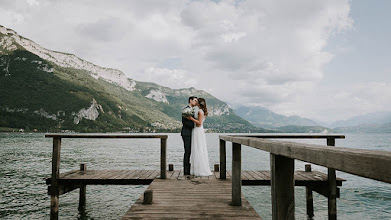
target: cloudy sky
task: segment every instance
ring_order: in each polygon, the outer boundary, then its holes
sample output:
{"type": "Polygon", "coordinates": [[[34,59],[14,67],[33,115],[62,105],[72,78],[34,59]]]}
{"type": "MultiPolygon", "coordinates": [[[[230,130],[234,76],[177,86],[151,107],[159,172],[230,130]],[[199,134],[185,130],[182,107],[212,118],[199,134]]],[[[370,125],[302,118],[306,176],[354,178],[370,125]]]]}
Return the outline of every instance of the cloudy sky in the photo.
{"type": "Polygon", "coordinates": [[[131,1],[121,0],[0,0],[0,24],[15,31],[48,49],[70,53],[101,66],[120,69],[130,78],[141,81],[149,81],[173,88],[193,87],[205,90],[220,99],[233,104],[254,105],[266,107],[277,113],[288,115],[296,115],[324,121],[332,121],[372,112],[391,110],[391,10],[391,1],[385,0],[372,1],[356,0],[298,0],[294,1],[260,0],[229,0],[225,1],[195,0],[135,0],[131,1]]]}

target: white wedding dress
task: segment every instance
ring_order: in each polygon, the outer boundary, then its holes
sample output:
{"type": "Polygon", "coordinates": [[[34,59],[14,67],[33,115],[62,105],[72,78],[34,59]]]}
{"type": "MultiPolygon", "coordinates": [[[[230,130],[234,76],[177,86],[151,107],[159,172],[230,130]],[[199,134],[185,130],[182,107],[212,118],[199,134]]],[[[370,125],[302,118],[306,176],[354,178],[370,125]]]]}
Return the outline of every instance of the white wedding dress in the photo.
{"type": "MultiPolygon", "coordinates": [[[[196,176],[207,176],[212,175],[212,173],[209,165],[208,152],[206,141],[205,134],[203,126],[203,121],[201,121],[201,126],[199,127],[195,127],[192,131],[191,148],[190,163],[191,165],[190,170],[190,174],[196,176]]],[[[198,119],[198,112],[195,112],[195,119],[199,120],[198,119]]],[[[199,113],[203,114],[203,110],[199,110],[202,111],[199,113]]]]}

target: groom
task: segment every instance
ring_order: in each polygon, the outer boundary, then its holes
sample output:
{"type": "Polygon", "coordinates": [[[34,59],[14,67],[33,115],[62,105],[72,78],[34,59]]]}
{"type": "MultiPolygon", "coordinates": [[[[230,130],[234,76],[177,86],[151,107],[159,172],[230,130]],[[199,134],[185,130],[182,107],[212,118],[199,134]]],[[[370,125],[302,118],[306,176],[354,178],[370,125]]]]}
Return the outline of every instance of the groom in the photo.
{"type": "MultiPolygon", "coordinates": [[[[183,163],[184,169],[184,175],[190,175],[190,164],[191,144],[191,138],[192,130],[194,127],[194,122],[184,117],[182,117],[182,122],[183,126],[181,131],[181,135],[184,143],[184,150],[185,150],[183,163]]],[[[197,105],[197,97],[193,96],[190,96],[188,100],[189,104],[184,109],[188,108],[192,108],[197,105]]]]}

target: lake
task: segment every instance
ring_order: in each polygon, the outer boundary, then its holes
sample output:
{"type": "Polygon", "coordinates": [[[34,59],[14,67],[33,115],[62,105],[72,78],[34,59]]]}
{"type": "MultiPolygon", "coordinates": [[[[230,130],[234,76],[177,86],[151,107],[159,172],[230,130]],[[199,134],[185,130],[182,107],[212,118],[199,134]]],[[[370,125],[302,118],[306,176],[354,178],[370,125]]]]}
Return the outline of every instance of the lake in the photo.
{"type": "MultiPolygon", "coordinates": [[[[52,138],[44,138],[44,134],[0,133],[0,219],[49,219],[49,212],[50,198],[47,194],[47,187],[43,179],[51,174],[52,138]]],[[[63,139],[61,154],[61,172],[78,169],[80,163],[87,163],[87,169],[160,169],[160,139],[63,139]]],[[[337,176],[347,180],[341,188],[341,198],[337,199],[337,215],[339,219],[391,219],[391,185],[337,171],[337,176]]],[[[78,190],[60,196],[60,219],[119,219],[139,197],[148,186],[95,186],[87,185],[87,205],[85,215],[81,216],[78,212],[78,190]]],[[[352,148],[391,151],[391,134],[346,134],[346,139],[336,139],[336,146],[352,148]]],[[[263,219],[271,219],[271,199],[269,186],[242,186],[243,193],[263,219]]],[[[268,153],[245,146],[242,146],[242,170],[270,170],[268,153]]],[[[174,164],[174,170],[182,170],[183,144],[179,134],[168,134],[167,147],[167,164],[174,164]]],[[[206,133],[211,170],[213,165],[219,163],[219,134],[206,133]]],[[[306,219],[305,192],[305,187],[295,187],[296,219],[306,219]]],[[[314,192],[314,209],[315,219],[327,219],[327,198],[314,192]]],[[[297,142],[326,145],[326,140],[291,140],[297,142]]],[[[231,144],[227,142],[227,165],[229,170],[231,162],[231,144]]],[[[304,170],[305,162],[295,161],[295,169],[304,170]]],[[[312,165],[313,170],[326,172],[327,168],[312,165]]]]}

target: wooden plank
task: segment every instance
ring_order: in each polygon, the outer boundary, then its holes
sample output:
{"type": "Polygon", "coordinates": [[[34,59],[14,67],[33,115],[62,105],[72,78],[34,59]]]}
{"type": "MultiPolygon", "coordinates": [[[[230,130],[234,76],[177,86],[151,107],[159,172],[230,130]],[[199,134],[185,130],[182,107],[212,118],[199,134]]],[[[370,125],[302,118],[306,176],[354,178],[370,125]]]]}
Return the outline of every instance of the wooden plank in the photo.
{"type": "Polygon", "coordinates": [[[103,139],[110,138],[146,138],[144,139],[152,138],[156,138],[167,139],[168,137],[168,135],[164,135],[144,134],[64,134],[60,133],[62,134],[46,134],[45,137],[48,138],[105,138],[103,139]]]}
{"type": "MultiPolygon", "coordinates": [[[[138,184],[136,183],[147,184],[159,176],[161,170],[89,170],[85,171],[73,170],[60,175],[59,181],[60,185],[65,184],[69,185],[92,184],[138,184]]],[[[295,186],[318,186],[327,187],[327,175],[318,171],[307,172],[301,171],[295,171],[295,186]]],[[[255,171],[253,170],[246,171],[242,171],[242,185],[270,185],[270,171],[262,170],[255,171]]],[[[176,171],[168,171],[169,176],[166,177],[169,179],[187,179],[182,175],[182,171],[178,170],[176,171]]],[[[219,175],[218,172],[212,172],[214,175],[207,177],[198,177],[198,179],[219,179],[219,175]]],[[[342,186],[342,181],[346,180],[337,177],[337,186],[342,186]]],[[[46,178],[46,184],[51,185],[51,178],[46,178]]],[[[231,180],[231,171],[227,171],[227,175],[231,180]]]]}
{"type": "Polygon", "coordinates": [[[294,174],[294,177],[295,181],[305,181],[312,180],[308,177],[312,175],[308,175],[308,173],[297,172],[297,170],[294,174]]]}
{"type": "MultiPolygon", "coordinates": [[[[251,180],[255,180],[255,178],[248,172],[250,171],[244,171],[243,169],[242,174],[242,176],[245,176],[245,179],[251,181],[251,180]]],[[[243,178],[242,179],[243,181],[243,178]]]]}
{"type": "Polygon", "coordinates": [[[254,180],[260,180],[261,178],[254,172],[256,171],[250,170],[246,171],[243,172],[247,172],[249,176],[250,174],[254,180]]]}
{"type": "Polygon", "coordinates": [[[180,170],[174,170],[172,174],[169,178],[170,179],[176,179],[179,174],[180,170]]]}
{"type": "Polygon", "coordinates": [[[117,177],[118,180],[123,179],[136,179],[138,176],[139,170],[127,170],[121,173],[117,177]]]}
{"type": "Polygon", "coordinates": [[[252,173],[256,178],[256,179],[261,180],[270,180],[270,177],[267,177],[264,172],[263,172],[259,170],[260,171],[251,171],[252,173]]]}
{"type": "Polygon", "coordinates": [[[142,174],[141,172],[137,179],[145,179],[145,177],[144,176],[150,171],[148,170],[142,170],[142,174]]]}
{"type": "MultiPolygon", "coordinates": [[[[260,138],[279,139],[324,139],[331,138],[344,139],[345,137],[345,135],[335,134],[261,134],[257,135],[230,135],[228,136],[241,137],[260,138]]],[[[223,140],[225,139],[223,138],[219,138],[223,140]]]]}
{"type": "Polygon", "coordinates": [[[160,172],[160,170],[154,170],[154,171],[150,176],[149,178],[151,179],[155,179],[159,176],[160,172]]]}
{"type": "Polygon", "coordinates": [[[369,150],[348,148],[327,146],[281,141],[274,141],[266,139],[257,138],[226,136],[220,136],[221,139],[245,145],[272,153],[272,154],[279,155],[304,161],[356,175],[384,182],[391,183],[391,162],[391,152],[383,151],[369,150]]]}
{"type": "Polygon", "coordinates": [[[147,172],[141,177],[139,178],[142,179],[148,179],[150,175],[155,171],[153,170],[147,170],[147,172]]]}
{"type": "Polygon", "coordinates": [[[148,189],[153,190],[153,201],[151,205],[142,205],[143,197],[142,195],[121,219],[138,219],[142,218],[147,219],[244,219],[261,219],[245,198],[242,195],[242,206],[234,206],[230,205],[231,195],[231,186],[230,181],[223,181],[215,179],[203,180],[172,180],[168,179],[164,180],[156,179],[150,185],[148,189]]]}
{"type": "Polygon", "coordinates": [[[220,171],[212,171],[213,176],[212,174],[213,178],[219,178],[220,174],[220,171]]]}

